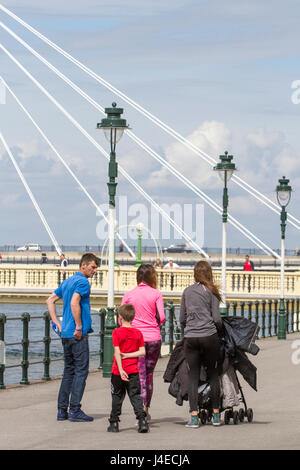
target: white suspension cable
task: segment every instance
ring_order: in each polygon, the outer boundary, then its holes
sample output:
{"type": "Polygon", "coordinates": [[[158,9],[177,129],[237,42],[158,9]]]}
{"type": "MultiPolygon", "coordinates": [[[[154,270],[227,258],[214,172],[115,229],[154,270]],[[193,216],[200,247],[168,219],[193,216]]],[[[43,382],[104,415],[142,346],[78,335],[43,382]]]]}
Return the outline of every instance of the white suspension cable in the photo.
{"type": "MultiPolygon", "coordinates": [[[[25,113],[41,135],[50,147],[60,160],[67,170],[71,175],[94,206],[99,212],[106,222],[108,224],[108,219],[102,210],[88,192],[85,187],[84,187],[68,165],[48,138],[38,125],[31,115],[18,98],[13,92],[1,76],[3,82],[7,89],[16,101],[21,108],[25,113]]],[[[122,238],[118,232],[116,234],[119,239],[124,245],[127,249],[132,257],[136,260],[136,256],[130,248],[122,238]]]]}
{"type": "Polygon", "coordinates": [[[13,164],[26,190],[39,216],[49,236],[52,241],[59,256],[63,253],[59,246],[52,231],[51,230],[40,208],[32,192],[29,187],[23,174],[20,169],[20,168],[12,154],[8,145],[1,132],[0,134],[0,138],[13,164]]]}
{"type": "MultiPolygon", "coordinates": [[[[1,43],[0,47],[8,56],[36,85],[55,105],[72,123],[105,157],[108,161],[110,157],[108,154],[88,133],[64,108],[30,73],[1,43]]],[[[125,177],[155,208],[177,231],[187,241],[200,253],[206,258],[209,259],[209,257],[200,246],[185,233],[169,216],[166,212],[162,210],[156,202],[135,182],[123,168],[119,165],[120,171],[125,177]]]]}
{"type": "MultiPolygon", "coordinates": [[[[215,160],[182,136],[169,126],[164,123],[133,100],[106,81],[100,76],[84,65],[36,30],[16,15],[2,5],[0,5],[0,8],[6,13],[42,40],[80,68],[108,89],[116,94],[150,120],[191,150],[213,166],[216,162],[215,160]]],[[[273,201],[261,193],[236,175],[234,174],[232,178],[234,182],[272,210],[278,214],[281,212],[273,201]],[[273,208],[270,207],[270,203],[273,208]]],[[[300,230],[300,225],[293,224],[290,218],[300,224],[300,220],[289,213],[287,221],[299,230],[300,230]]]]}
{"type": "MultiPolygon", "coordinates": [[[[154,151],[131,131],[126,131],[130,138],[132,139],[149,154],[158,161],[190,189],[204,200],[209,205],[219,213],[222,213],[222,208],[186,178],[170,164],[164,160],[161,156],[154,151]]],[[[42,56],[38,53],[17,35],[1,22],[0,25],[20,43],[30,51],[34,55],[78,93],[97,109],[105,115],[104,108],[95,101],[81,89],[42,56]]],[[[257,237],[233,217],[228,214],[228,221],[244,235],[266,253],[278,257],[278,254],[276,253],[257,237]],[[246,235],[247,232],[250,236],[250,237],[246,235]]]]}

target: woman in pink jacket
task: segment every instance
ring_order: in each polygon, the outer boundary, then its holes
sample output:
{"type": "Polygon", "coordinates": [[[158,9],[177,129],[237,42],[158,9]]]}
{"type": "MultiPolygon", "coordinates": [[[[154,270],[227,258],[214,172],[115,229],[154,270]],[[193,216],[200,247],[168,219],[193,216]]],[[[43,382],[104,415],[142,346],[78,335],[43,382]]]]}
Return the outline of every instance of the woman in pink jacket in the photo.
{"type": "Polygon", "coordinates": [[[155,268],[149,264],[142,264],[137,271],[137,287],[126,293],[122,300],[122,304],[129,303],[133,305],[135,309],[135,317],[132,323],[133,327],[141,331],[143,335],[145,344],[146,355],[139,357],[139,372],[141,387],[141,392],[144,404],[144,409],[147,414],[147,420],[150,421],[150,416],[148,412],[150,405],[153,392],[153,372],[160,354],[161,344],[161,339],[160,326],[165,320],[165,315],[162,293],[156,289],[157,279],[155,268]]]}

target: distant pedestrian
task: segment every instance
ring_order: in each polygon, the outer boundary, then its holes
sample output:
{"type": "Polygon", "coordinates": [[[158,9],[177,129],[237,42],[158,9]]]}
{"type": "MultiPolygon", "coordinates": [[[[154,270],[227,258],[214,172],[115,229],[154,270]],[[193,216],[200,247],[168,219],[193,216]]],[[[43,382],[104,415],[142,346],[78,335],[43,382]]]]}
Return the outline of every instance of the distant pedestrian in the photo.
{"type": "Polygon", "coordinates": [[[245,257],[244,270],[247,271],[254,271],[254,264],[252,260],[251,262],[249,255],[246,255],[245,257]]]}
{"type": "MultiPolygon", "coordinates": [[[[63,253],[60,256],[61,268],[66,268],[68,265],[68,261],[63,253]]],[[[63,274],[63,280],[67,279],[66,278],[66,272],[64,269],[63,274]]]]}
{"type": "Polygon", "coordinates": [[[121,242],[120,241],[119,250],[120,253],[124,251],[124,244],[125,243],[121,242]]]}
{"type": "Polygon", "coordinates": [[[157,275],[154,267],[150,264],[142,264],[137,271],[137,287],[126,293],[122,300],[122,305],[130,303],[135,307],[135,316],[131,326],[140,330],[144,337],[146,355],[139,358],[139,373],[141,385],[141,393],[143,398],[144,410],[147,415],[147,421],[150,422],[150,418],[149,410],[153,392],[153,373],[159,357],[161,348],[161,337],[160,326],[165,320],[165,316],[163,298],[161,292],[156,288],[157,284],[157,275]]]}
{"type": "Polygon", "coordinates": [[[175,264],[172,258],[168,258],[168,262],[164,267],[164,269],[180,269],[180,267],[176,262],[175,264]]]}
{"type": "Polygon", "coordinates": [[[106,431],[111,432],[119,432],[119,416],[121,415],[122,405],[127,392],[138,422],[138,432],[143,433],[148,433],[149,427],[146,418],[146,414],[143,407],[143,400],[141,394],[141,388],[139,376],[138,359],[145,355],[145,349],[143,335],[138,329],[132,327],[132,322],[135,315],[135,310],[132,304],[125,304],[120,307],[118,311],[121,327],[113,330],[112,337],[114,349],[114,357],[112,369],[111,380],[112,408],[109,420],[110,424],[106,431]]]}
{"type": "MultiPolygon", "coordinates": [[[[250,259],[249,255],[246,255],[245,260],[244,267],[244,271],[245,271],[249,272],[254,271],[254,264],[250,259]]],[[[251,276],[250,274],[247,276],[245,274],[244,278],[246,277],[248,277],[248,292],[252,291],[251,290],[251,276]]]]}
{"type": "Polygon", "coordinates": [[[68,266],[68,261],[63,253],[60,256],[61,267],[64,268],[68,266]]]}
{"type": "Polygon", "coordinates": [[[161,262],[160,258],[157,258],[154,264],[154,267],[158,269],[162,269],[163,265],[162,260],[161,262]]]}
{"type": "Polygon", "coordinates": [[[57,326],[61,334],[64,353],[64,371],[58,397],[58,409],[57,420],[61,421],[68,419],[71,421],[93,421],[92,417],[86,415],[81,409],[81,401],[84,391],[89,368],[89,356],[88,333],[92,332],[91,326],[90,299],[90,284],[87,278],[92,278],[96,272],[99,262],[97,257],[93,254],[87,253],[82,256],[80,263],[79,271],[62,283],[47,300],[48,311],[52,320],[57,326]],[[63,300],[63,314],[62,323],[61,325],[56,313],[56,303],[61,297],[63,300]]]}

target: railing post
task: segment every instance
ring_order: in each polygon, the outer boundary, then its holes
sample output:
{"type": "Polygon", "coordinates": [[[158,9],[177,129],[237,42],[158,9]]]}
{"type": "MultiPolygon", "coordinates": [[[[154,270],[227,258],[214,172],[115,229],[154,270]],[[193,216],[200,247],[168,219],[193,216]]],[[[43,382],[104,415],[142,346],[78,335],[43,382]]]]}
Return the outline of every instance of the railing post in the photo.
{"type": "Polygon", "coordinates": [[[277,335],[278,321],[278,299],[275,299],[274,302],[274,335],[278,336],[277,335]]]}
{"type": "Polygon", "coordinates": [[[44,332],[45,332],[43,341],[44,343],[44,357],[43,361],[44,365],[44,375],[42,379],[43,380],[47,381],[51,380],[51,378],[49,373],[50,369],[50,345],[51,341],[50,332],[50,316],[48,312],[45,312],[43,315],[45,323],[45,328],[44,332]]]}
{"type": "Polygon", "coordinates": [[[233,304],[233,316],[236,316],[237,310],[237,305],[238,305],[236,301],[234,301],[233,304]]]}
{"type": "Polygon", "coordinates": [[[289,333],[289,329],[290,313],[290,303],[289,299],[287,299],[285,300],[286,304],[286,333],[289,333]]]}
{"type": "Polygon", "coordinates": [[[248,301],[248,320],[250,320],[251,322],[252,318],[252,301],[248,301]]]}
{"type": "Polygon", "coordinates": [[[296,315],[297,321],[296,319],[297,323],[297,331],[299,331],[299,310],[300,304],[300,300],[299,297],[296,301],[296,307],[297,317],[296,315]]]}
{"type": "Polygon", "coordinates": [[[111,373],[112,365],[113,361],[114,351],[112,340],[112,331],[116,328],[115,317],[115,312],[114,308],[110,307],[107,311],[105,323],[105,330],[103,346],[104,345],[103,368],[103,377],[107,378],[111,378],[111,373]]]}
{"type": "Polygon", "coordinates": [[[263,299],[262,302],[262,337],[265,338],[265,318],[266,314],[265,312],[266,304],[266,300],[263,299]]]}
{"type": "Polygon", "coordinates": [[[272,303],[273,303],[271,299],[269,299],[268,302],[269,311],[268,314],[268,336],[271,336],[271,332],[272,318],[272,303]]]}
{"type": "Polygon", "coordinates": [[[174,337],[173,339],[174,333],[173,312],[174,308],[173,303],[172,301],[168,301],[169,313],[169,354],[171,355],[173,351],[174,341],[174,337]]]}
{"type": "Polygon", "coordinates": [[[28,329],[29,329],[30,314],[28,313],[23,313],[21,319],[22,317],[23,327],[23,337],[22,342],[23,354],[23,358],[21,363],[22,369],[22,379],[19,383],[23,385],[27,385],[29,384],[28,377],[28,371],[29,363],[28,359],[29,341],[28,329]]]}
{"type": "Polygon", "coordinates": [[[295,324],[294,320],[295,312],[295,300],[293,299],[291,299],[291,332],[295,332],[296,331],[294,326],[295,324]]]}
{"type": "Polygon", "coordinates": [[[241,316],[244,317],[244,312],[245,302],[243,301],[240,302],[241,312],[241,316]]]}
{"type": "Polygon", "coordinates": [[[99,312],[100,322],[100,332],[99,336],[100,340],[100,347],[99,354],[100,360],[99,369],[101,369],[103,368],[104,356],[104,339],[105,323],[105,319],[106,311],[103,307],[99,312]]]}
{"type": "Polygon", "coordinates": [[[255,323],[258,324],[259,320],[259,302],[257,299],[255,302],[255,323]]]}
{"type": "MultiPolygon", "coordinates": [[[[5,331],[6,315],[4,314],[0,314],[0,340],[2,343],[1,345],[3,358],[0,362],[0,389],[5,389],[4,381],[5,363],[5,331]]],[[[1,358],[1,353],[0,356],[1,358]]]]}
{"type": "Polygon", "coordinates": [[[170,290],[173,291],[174,287],[174,275],[175,274],[171,273],[170,278],[170,290]]]}

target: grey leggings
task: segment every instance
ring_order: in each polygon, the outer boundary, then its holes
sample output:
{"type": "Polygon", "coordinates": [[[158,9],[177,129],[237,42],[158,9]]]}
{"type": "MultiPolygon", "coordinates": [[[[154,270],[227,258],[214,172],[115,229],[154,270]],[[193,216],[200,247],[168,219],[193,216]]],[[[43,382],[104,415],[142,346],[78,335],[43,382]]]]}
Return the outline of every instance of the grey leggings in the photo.
{"type": "Polygon", "coordinates": [[[217,362],[219,358],[219,346],[218,333],[207,337],[200,337],[184,338],[184,351],[189,370],[189,375],[188,394],[189,398],[190,412],[198,410],[198,390],[201,365],[205,366],[211,390],[211,400],[213,409],[219,409],[220,405],[220,389],[217,365],[217,362]]]}

